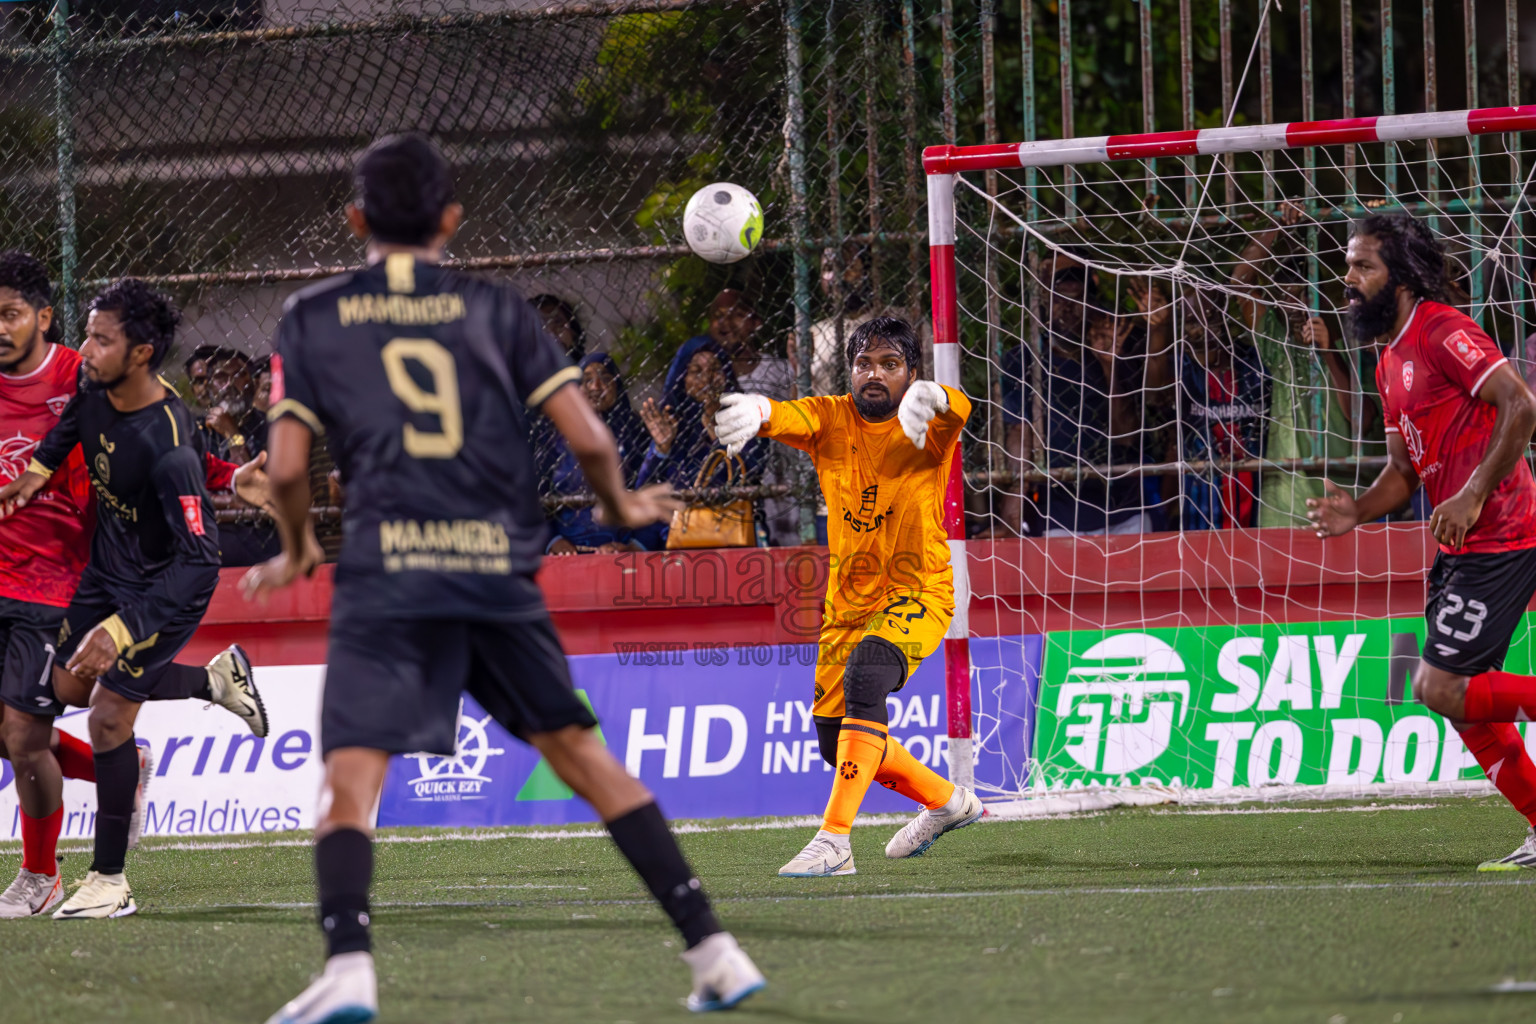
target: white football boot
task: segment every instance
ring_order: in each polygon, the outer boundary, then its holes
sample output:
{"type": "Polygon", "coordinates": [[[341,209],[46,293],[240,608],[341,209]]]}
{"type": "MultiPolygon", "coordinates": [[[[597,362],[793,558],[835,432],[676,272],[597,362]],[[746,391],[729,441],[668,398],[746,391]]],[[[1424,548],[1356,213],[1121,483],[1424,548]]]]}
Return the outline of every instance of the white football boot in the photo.
{"type": "Polygon", "coordinates": [[[147,788],[153,776],[154,760],[151,748],[146,745],[138,745],[137,749],[139,765],[139,772],[133,807],[130,818],[127,849],[131,850],[138,847],[142,835],[147,807],[146,798],[147,788]]]}
{"type": "Polygon", "coordinates": [[[823,877],[856,874],[851,851],[850,837],[819,830],[807,846],[777,873],[782,877],[823,877]]]}
{"type": "Polygon", "coordinates": [[[764,977],[730,933],[722,932],[710,936],[693,948],[682,953],[681,957],[692,971],[693,987],[687,1001],[687,1008],[695,1013],[730,1009],[766,986],[764,977]]]}
{"type": "Polygon", "coordinates": [[[56,873],[50,876],[21,869],[16,879],[0,896],[0,919],[24,918],[43,914],[63,899],[63,886],[61,874],[56,866],[56,873]]]}
{"type": "Polygon", "coordinates": [[[1536,829],[1530,829],[1523,843],[1510,854],[1502,858],[1486,861],[1480,864],[1477,870],[1481,872],[1514,871],[1536,868],[1536,829]]]}
{"type": "Polygon", "coordinates": [[[324,971],[298,996],[269,1018],[265,1024],[360,1024],[374,1019],[378,1011],[377,985],[373,959],[370,952],[358,951],[332,956],[327,960],[324,971]]]}
{"type": "Polygon", "coordinates": [[[264,738],[268,732],[268,723],[264,705],[254,681],[254,675],[249,658],[239,644],[233,644],[206,665],[212,702],[225,708],[245,722],[255,736],[264,738]]]}
{"type": "Polygon", "coordinates": [[[52,916],[54,920],[93,919],[125,917],[136,913],[137,908],[132,896],[131,890],[123,874],[105,875],[93,870],[89,872],[84,880],[76,890],[52,916]]]}
{"type": "Polygon", "coordinates": [[[923,811],[895,834],[886,847],[886,857],[894,859],[907,858],[924,854],[940,836],[950,831],[964,827],[980,819],[984,813],[984,805],[970,790],[957,786],[950,800],[940,808],[923,811]]]}

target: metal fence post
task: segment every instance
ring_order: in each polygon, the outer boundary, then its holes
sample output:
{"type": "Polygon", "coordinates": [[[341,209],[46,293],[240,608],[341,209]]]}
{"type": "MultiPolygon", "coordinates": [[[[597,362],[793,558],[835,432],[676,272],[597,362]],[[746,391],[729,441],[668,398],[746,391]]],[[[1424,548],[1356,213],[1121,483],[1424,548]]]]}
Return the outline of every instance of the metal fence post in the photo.
{"type": "Polygon", "coordinates": [[[55,89],[55,123],[57,158],[57,186],[60,250],[60,274],[56,300],[59,306],[60,334],[69,345],[76,343],[78,300],[75,282],[78,264],[75,183],[75,162],[68,19],[69,15],[68,0],[56,0],[52,15],[53,23],[51,37],[53,50],[55,89]]]}
{"type": "MultiPolygon", "coordinates": [[[[798,358],[798,387],[800,395],[810,395],[812,386],[811,373],[814,354],[812,349],[809,276],[811,271],[807,250],[809,227],[805,150],[801,0],[789,0],[785,17],[787,98],[786,141],[790,181],[790,213],[793,248],[793,295],[796,345],[798,358]]],[[[800,532],[802,543],[815,543],[815,507],[810,498],[802,498],[800,506],[800,532]]]]}

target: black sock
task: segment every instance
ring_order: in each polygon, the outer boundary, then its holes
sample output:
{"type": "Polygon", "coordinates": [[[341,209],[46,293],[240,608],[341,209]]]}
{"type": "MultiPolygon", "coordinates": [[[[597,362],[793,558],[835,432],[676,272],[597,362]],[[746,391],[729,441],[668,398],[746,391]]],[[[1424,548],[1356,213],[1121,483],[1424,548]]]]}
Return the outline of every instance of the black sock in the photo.
{"type": "Polygon", "coordinates": [[[656,803],[652,802],[605,824],[615,843],[681,933],[689,950],[722,929],[698,880],[692,872],[656,803]]]}
{"type": "Polygon", "coordinates": [[[342,828],[327,834],[315,845],[315,863],[319,894],[320,923],[328,944],[328,956],[371,949],[369,930],[368,895],[373,869],[372,840],[356,829],[342,828]]]}
{"type": "Polygon", "coordinates": [[[195,699],[211,701],[212,697],[208,672],[202,667],[173,663],[165,668],[156,681],[149,699],[157,701],[164,700],[195,699]]]}
{"type": "Polygon", "coordinates": [[[139,760],[135,742],[131,737],[115,749],[94,754],[98,808],[96,820],[93,870],[103,874],[119,874],[123,872],[128,842],[130,821],[139,774],[139,760]]]}

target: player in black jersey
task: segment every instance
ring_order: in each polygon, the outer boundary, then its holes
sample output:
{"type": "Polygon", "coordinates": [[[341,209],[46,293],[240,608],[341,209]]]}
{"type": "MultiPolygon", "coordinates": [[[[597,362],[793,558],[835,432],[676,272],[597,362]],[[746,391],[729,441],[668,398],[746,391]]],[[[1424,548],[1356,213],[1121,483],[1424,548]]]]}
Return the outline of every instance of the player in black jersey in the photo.
{"type": "Polygon", "coordinates": [[[533,309],[509,288],[437,266],[461,218],[444,158],[421,136],[394,136],[374,143],[356,166],[357,198],[346,214],[353,232],[368,240],[367,269],[331,279],[290,298],[277,335],[267,468],[285,553],[247,574],[246,591],[255,595],[309,572],[307,462],[313,435],[326,435],[347,486],[344,539],[336,575],[321,731],[327,773],[315,835],[319,909],[330,955],[323,975],[268,1023],[297,1024],[372,1019],[378,1003],[368,927],[372,857],[370,823],[391,753],[454,752],[461,692],[468,692],[512,733],[537,748],[558,775],[596,809],[620,849],[683,935],[694,982],[688,1005],[697,1010],[730,1007],[763,986],[762,976],[718,921],[650,793],[620,766],[593,733],[594,717],[574,693],[563,652],[535,580],[547,530],[538,495],[528,418],[541,410],[567,439],[610,521],[635,528],[668,516],[677,503],[665,488],[627,492],[614,440],[575,385],[580,378],[533,309]]]}
{"type": "Polygon", "coordinates": [[[266,734],[265,714],[244,653],[233,647],[224,680],[211,670],[172,662],[198,626],[218,579],[217,531],[205,485],[206,467],[185,405],[155,372],[173,338],[179,315],[173,304],[137,280],[127,279],[110,286],[92,301],[81,356],[86,382],[35,451],[27,471],[0,492],[0,514],[8,514],[31,498],[79,444],[97,497],[97,520],[89,561],[63,618],[53,672],[53,691],[63,703],[83,704],[88,694],[98,797],[94,863],[84,882],[53,916],[57,919],[119,917],[137,909],[123,871],[141,765],[132,731],[139,707],[145,700],[195,698],[215,702],[214,688],[233,689],[233,707],[258,735],[266,734]]]}

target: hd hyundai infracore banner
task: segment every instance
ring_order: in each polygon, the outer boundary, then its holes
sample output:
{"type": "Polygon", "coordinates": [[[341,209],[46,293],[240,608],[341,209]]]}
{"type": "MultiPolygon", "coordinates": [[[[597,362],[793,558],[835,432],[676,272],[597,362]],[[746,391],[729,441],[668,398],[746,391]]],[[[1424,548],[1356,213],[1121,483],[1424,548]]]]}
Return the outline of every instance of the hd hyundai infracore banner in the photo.
{"type": "MultiPolygon", "coordinates": [[[[574,684],[600,717],[602,737],[618,758],[656,793],[669,816],[702,818],[821,814],[830,788],[830,770],[819,750],[811,714],[814,646],[756,645],[687,648],[674,645],[640,645],[571,659],[574,684]]],[[[311,827],[322,775],[317,713],[325,669],[319,666],[257,667],[272,731],[264,740],[251,736],[234,717],[191,700],[146,704],[137,724],[137,739],[152,750],[157,763],[148,792],[147,833],[154,836],[272,832],[311,827]]],[[[396,757],[388,774],[378,819],[381,826],[487,826],[594,821],[594,816],[529,748],[510,736],[470,699],[461,710],[457,751],[451,756],[396,757]]],[[[973,699],[980,710],[978,778],[997,787],[1021,787],[1028,760],[1030,715],[1040,662],[1040,636],[983,639],[973,642],[973,699]]],[[[941,774],[948,769],[942,658],[931,658],[887,704],[892,734],[941,774]]],[[[64,835],[76,838],[92,835],[95,809],[94,785],[69,781],[65,791],[64,835]]],[[[8,762],[0,761],[0,839],[19,837],[18,810],[8,762]]],[[[877,787],[864,806],[872,812],[910,810],[911,802],[877,787]]],[[[61,719],[61,727],[84,735],[84,711],[61,719]]]]}

